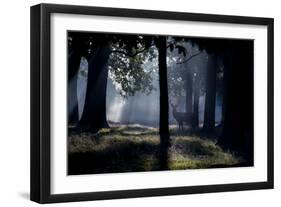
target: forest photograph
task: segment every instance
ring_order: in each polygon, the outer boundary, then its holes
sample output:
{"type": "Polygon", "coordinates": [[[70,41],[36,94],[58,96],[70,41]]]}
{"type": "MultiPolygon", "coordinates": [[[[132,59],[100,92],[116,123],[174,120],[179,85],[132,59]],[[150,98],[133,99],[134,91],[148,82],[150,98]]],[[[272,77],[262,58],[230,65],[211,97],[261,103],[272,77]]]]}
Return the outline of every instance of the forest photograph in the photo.
{"type": "Polygon", "coordinates": [[[254,166],[254,40],[164,35],[133,34],[68,31],[67,36],[67,156],[68,175],[154,171],[241,167],[254,166]]]}

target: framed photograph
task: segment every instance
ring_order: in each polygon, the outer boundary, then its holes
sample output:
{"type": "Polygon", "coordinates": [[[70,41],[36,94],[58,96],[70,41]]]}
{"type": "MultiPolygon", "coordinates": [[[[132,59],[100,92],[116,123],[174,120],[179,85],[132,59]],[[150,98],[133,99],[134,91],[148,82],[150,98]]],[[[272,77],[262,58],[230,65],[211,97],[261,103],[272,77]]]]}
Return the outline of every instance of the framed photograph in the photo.
{"type": "Polygon", "coordinates": [[[269,18],[234,16],[109,8],[46,4],[31,6],[31,200],[42,203],[94,200],[217,192],[273,188],[273,19],[269,18]]]}

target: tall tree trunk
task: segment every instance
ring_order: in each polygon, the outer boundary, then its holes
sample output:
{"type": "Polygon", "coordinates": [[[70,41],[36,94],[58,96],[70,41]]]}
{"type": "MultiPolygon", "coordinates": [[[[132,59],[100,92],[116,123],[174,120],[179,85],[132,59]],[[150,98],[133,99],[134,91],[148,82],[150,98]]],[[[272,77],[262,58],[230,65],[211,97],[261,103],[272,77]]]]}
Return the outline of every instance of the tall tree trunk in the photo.
{"type": "Polygon", "coordinates": [[[222,92],[222,104],[221,109],[222,107],[222,113],[221,126],[224,126],[225,115],[226,111],[227,91],[228,86],[227,86],[229,79],[229,72],[231,68],[232,63],[232,59],[233,51],[231,51],[228,49],[229,50],[225,50],[223,55],[221,55],[223,64],[223,69],[222,92]]]}
{"type": "Polygon", "coordinates": [[[216,94],[216,85],[217,59],[217,55],[215,54],[210,54],[209,56],[207,72],[206,83],[206,90],[205,103],[204,120],[204,124],[203,129],[208,132],[214,130],[215,126],[215,114],[216,94]]]}
{"type": "Polygon", "coordinates": [[[185,85],[186,83],[186,103],[185,107],[186,109],[186,113],[191,114],[192,112],[192,98],[193,86],[193,82],[192,78],[193,78],[191,73],[187,68],[186,80],[185,85]]]}
{"type": "Polygon", "coordinates": [[[160,163],[160,166],[162,170],[168,169],[168,149],[170,145],[169,123],[169,108],[168,93],[167,72],[167,62],[166,64],[167,52],[166,45],[167,45],[165,36],[160,36],[157,43],[158,51],[159,57],[158,55],[159,74],[159,78],[160,100],[160,118],[159,122],[160,140],[160,155],[159,159],[160,163]]]}
{"type": "Polygon", "coordinates": [[[199,91],[200,93],[199,82],[198,77],[196,77],[194,81],[194,89],[193,87],[194,93],[194,98],[193,109],[193,113],[192,126],[194,129],[198,128],[199,122],[199,91]]]}
{"type": "Polygon", "coordinates": [[[227,70],[226,77],[226,86],[225,115],[222,134],[217,143],[226,149],[242,153],[243,157],[250,163],[247,164],[253,164],[253,117],[254,112],[253,110],[254,106],[253,97],[253,42],[247,41],[241,41],[235,45],[234,55],[234,59],[231,65],[227,70]]]}
{"type": "Polygon", "coordinates": [[[70,124],[77,123],[79,118],[78,113],[78,106],[77,87],[77,77],[79,69],[81,58],[81,54],[78,52],[74,50],[72,50],[69,55],[68,58],[68,83],[67,98],[68,118],[68,123],[70,124]]]}
{"type": "Polygon", "coordinates": [[[91,127],[91,130],[96,131],[100,129],[109,127],[107,122],[106,115],[106,92],[108,72],[108,67],[105,66],[109,58],[110,52],[110,48],[106,46],[97,49],[92,56],[89,61],[88,66],[88,76],[86,94],[84,107],[81,119],[80,118],[79,126],[91,127]]]}

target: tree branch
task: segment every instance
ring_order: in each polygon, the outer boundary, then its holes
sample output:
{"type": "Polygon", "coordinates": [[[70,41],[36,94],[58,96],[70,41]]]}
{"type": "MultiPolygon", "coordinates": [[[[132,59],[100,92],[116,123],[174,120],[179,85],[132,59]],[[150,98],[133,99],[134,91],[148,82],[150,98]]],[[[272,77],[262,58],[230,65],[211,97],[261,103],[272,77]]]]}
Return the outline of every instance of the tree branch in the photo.
{"type": "Polygon", "coordinates": [[[201,51],[188,57],[187,59],[180,62],[175,63],[177,64],[181,64],[185,63],[189,61],[193,58],[199,55],[200,53],[201,55],[201,51]]]}
{"type": "Polygon", "coordinates": [[[119,53],[129,57],[134,57],[139,54],[145,51],[146,50],[147,50],[145,47],[144,49],[134,52],[136,53],[131,54],[126,52],[122,50],[111,50],[112,53],[119,53]]]}
{"type": "Polygon", "coordinates": [[[171,42],[167,42],[167,48],[166,46],[167,50],[171,45],[175,45],[177,43],[174,41],[169,41],[171,42]]]}

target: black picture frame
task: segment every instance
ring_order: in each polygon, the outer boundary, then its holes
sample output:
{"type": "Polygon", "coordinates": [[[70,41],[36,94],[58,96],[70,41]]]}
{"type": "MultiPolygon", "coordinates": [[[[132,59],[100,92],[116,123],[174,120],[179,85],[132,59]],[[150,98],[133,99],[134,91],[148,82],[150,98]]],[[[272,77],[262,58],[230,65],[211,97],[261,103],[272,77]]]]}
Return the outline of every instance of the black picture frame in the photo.
{"type": "Polygon", "coordinates": [[[274,173],[273,130],[273,98],[274,82],[273,73],[274,20],[270,18],[219,15],[172,12],[162,11],[143,10],[111,8],[80,6],[45,4],[40,4],[31,7],[31,60],[31,152],[30,197],[32,201],[43,203],[80,201],[110,199],[157,196],[203,193],[231,191],[251,190],[260,189],[269,189],[273,188],[274,173]],[[267,136],[267,181],[263,182],[256,182],[229,184],[208,185],[194,186],[145,189],[98,192],[91,192],[68,194],[51,194],[51,171],[50,151],[51,145],[50,141],[51,117],[50,102],[51,96],[50,89],[51,85],[50,62],[50,17],[52,13],[59,13],[121,17],[146,18],[166,20],[175,20],[214,23],[225,23],[255,25],[260,25],[267,26],[267,71],[268,77],[267,94],[268,114],[267,125],[268,129],[267,136]]]}

